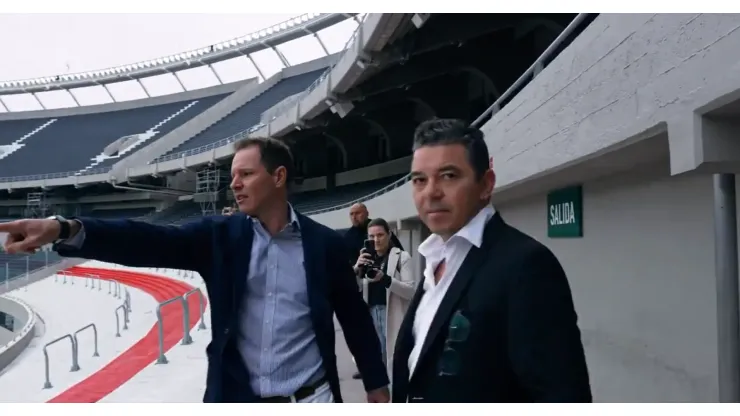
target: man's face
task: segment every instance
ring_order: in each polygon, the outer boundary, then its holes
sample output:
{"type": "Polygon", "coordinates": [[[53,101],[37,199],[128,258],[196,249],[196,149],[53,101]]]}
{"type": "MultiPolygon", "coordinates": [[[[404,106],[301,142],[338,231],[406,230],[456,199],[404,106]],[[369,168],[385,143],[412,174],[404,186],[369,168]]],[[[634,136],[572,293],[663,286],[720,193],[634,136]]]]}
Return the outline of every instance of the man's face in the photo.
{"type": "Polygon", "coordinates": [[[266,203],[274,197],[277,191],[285,182],[285,167],[278,167],[273,174],[268,173],[261,161],[259,146],[251,146],[237,152],[234,156],[231,169],[232,181],[230,185],[233,191],[239,211],[251,216],[257,217],[264,209],[266,203]]]}
{"type": "Polygon", "coordinates": [[[372,226],[368,228],[368,239],[374,240],[375,246],[375,250],[379,253],[386,253],[389,245],[389,235],[382,226],[372,226]]]}
{"type": "Polygon", "coordinates": [[[483,201],[489,201],[495,181],[494,173],[490,169],[480,180],[476,180],[475,173],[469,161],[466,149],[463,145],[455,144],[423,147],[416,150],[413,155],[412,166],[412,185],[414,202],[421,219],[430,230],[446,239],[455,234],[479,211],[483,201]]]}
{"type": "Polygon", "coordinates": [[[350,218],[352,226],[356,227],[364,224],[368,217],[368,213],[365,207],[360,205],[356,205],[350,208],[350,218]]]}

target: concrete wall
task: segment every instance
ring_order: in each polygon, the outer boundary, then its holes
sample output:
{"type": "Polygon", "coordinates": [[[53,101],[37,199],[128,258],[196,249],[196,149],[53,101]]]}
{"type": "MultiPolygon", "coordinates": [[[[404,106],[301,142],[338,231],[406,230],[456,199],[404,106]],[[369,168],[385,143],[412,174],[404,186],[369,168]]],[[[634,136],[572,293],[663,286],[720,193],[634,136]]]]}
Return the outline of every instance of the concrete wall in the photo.
{"type": "Polygon", "coordinates": [[[585,183],[583,187],[583,238],[555,239],[547,237],[545,194],[497,206],[505,220],[546,244],[558,256],[569,278],[586,348],[594,398],[601,402],[714,402],[718,401],[717,370],[716,293],[715,289],[712,181],[709,175],[690,174],[673,177],[637,172],[585,183]]]}
{"type": "Polygon", "coordinates": [[[14,317],[14,329],[9,340],[0,343],[0,372],[9,365],[28,345],[34,336],[34,328],[36,320],[33,310],[25,303],[16,299],[5,297],[0,297],[0,310],[14,317]]]}

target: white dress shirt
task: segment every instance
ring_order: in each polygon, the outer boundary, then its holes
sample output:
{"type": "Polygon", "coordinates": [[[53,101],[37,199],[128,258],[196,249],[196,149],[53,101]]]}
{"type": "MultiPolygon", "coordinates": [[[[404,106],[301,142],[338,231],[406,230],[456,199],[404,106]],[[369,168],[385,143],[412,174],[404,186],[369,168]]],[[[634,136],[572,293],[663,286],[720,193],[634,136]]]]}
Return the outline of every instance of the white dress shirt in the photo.
{"type": "Polygon", "coordinates": [[[446,293],[469,251],[472,246],[481,247],[485,225],[495,213],[495,209],[491,206],[486,206],[461,229],[445,242],[439,235],[433,234],[420,244],[417,251],[425,258],[426,262],[423,287],[424,293],[421,298],[414,318],[413,327],[414,346],[408,358],[409,377],[413,375],[423,345],[432,322],[446,293]],[[444,259],[446,268],[438,283],[435,283],[434,273],[438,266],[444,259]]]}

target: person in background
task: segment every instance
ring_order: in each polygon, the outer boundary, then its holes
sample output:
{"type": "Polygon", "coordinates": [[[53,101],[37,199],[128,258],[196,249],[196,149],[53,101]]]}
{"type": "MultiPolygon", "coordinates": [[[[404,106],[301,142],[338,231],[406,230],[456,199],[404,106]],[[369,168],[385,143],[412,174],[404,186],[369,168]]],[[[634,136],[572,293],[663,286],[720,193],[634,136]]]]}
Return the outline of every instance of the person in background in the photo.
{"type": "Polygon", "coordinates": [[[390,228],[387,222],[381,218],[375,218],[368,223],[368,238],[374,242],[374,254],[363,249],[353,268],[358,278],[358,284],[362,291],[364,300],[368,304],[384,353],[384,361],[388,364],[392,362],[393,350],[397,334],[414,293],[418,282],[412,270],[411,258],[409,254],[392,244],[390,228]]]}
{"type": "Polygon", "coordinates": [[[455,119],[434,119],[423,123],[415,130],[411,172],[412,196],[420,218],[432,233],[417,249],[427,263],[420,283],[397,337],[392,374],[392,402],[484,403],[497,402],[592,402],[588,371],[574,304],[566,275],[558,260],[547,247],[506,223],[490,202],[495,183],[495,176],[489,161],[488,149],[481,131],[455,119]]]}
{"type": "MultiPolygon", "coordinates": [[[[362,203],[355,203],[350,208],[350,217],[351,227],[344,233],[344,238],[349,254],[348,263],[353,266],[364,245],[364,241],[368,238],[368,225],[371,221],[367,207],[362,203]]],[[[403,250],[403,246],[394,234],[391,234],[391,240],[395,247],[403,250]]],[[[361,379],[362,375],[358,371],[353,374],[353,379],[361,379]]]]}

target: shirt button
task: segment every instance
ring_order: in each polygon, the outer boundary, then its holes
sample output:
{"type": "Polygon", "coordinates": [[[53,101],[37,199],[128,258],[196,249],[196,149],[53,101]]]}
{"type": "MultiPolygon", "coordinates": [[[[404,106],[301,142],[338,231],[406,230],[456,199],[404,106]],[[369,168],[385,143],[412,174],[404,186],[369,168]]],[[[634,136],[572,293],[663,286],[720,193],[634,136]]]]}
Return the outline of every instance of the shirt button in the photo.
{"type": "Polygon", "coordinates": [[[223,331],[224,335],[228,335],[230,331],[229,328],[227,328],[223,331]]]}
{"type": "Polygon", "coordinates": [[[267,297],[271,297],[272,295],[272,294],[270,291],[267,295],[269,296],[267,297]]]}

